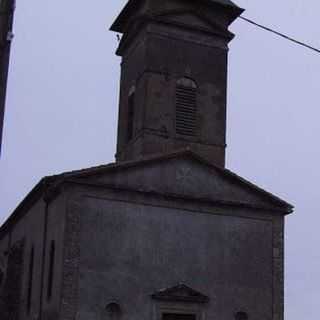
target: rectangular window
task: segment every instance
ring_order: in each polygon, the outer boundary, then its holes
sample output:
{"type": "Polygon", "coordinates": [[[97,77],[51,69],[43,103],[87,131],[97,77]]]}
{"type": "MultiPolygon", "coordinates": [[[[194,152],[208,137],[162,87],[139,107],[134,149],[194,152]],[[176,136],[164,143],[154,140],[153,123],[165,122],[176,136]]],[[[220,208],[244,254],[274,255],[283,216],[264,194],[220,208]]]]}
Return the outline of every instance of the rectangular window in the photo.
{"type": "Polygon", "coordinates": [[[130,94],[128,102],[128,115],[127,134],[127,142],[131,141],[132,137],[133,139],[134,121],[135,103],[135,93],[131,93],[133,94],[130,94]]]}
{"type": "Polygon", "coordinates": [[[22,287],[22,281],[24,266],[24,254],[25,242],[26,241],[22,240],[15,243],[11,248],[8,254],[7,273],[5,282],[4,287],[4,296],[2,302],[2,308],[0,318],[4,320],[10,320],[19,319],[19,314],[21,310],[22,297],[21,293],[22,287]]]}

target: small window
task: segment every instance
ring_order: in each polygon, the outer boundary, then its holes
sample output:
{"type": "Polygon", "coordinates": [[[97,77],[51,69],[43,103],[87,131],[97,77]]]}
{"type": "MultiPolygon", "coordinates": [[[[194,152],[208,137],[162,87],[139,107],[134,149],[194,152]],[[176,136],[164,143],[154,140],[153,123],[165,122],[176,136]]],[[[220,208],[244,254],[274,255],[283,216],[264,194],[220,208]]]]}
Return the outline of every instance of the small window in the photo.
{"type": "Polygon", "coordinates": [[[238,312],[235,314],[235,320],[248,320],[249,318],[247,313],[242,311],[238,312]]]}
{"type": "Polygon", "coordinates": [[[108,304],[105,309],[106,313],[105,319],[114,320],[116,320],[120,319],[121,313],[121,308],[119,304],[115,302],[112,302],[108,304]]]}
{"type": "Polygon", "coordinates": [[[55,256],[55,242],[53,241],[51,241],[50,249],[49,262],[49,268],[48,279],[47,296],[47,300],[51,300],[50,299],[52,295],[53,288],[54,274],[55,256]]]}
{"type": "Polygon", "coordinates": [[[0,289],[4,281],[4,272],[0,267],[0,289]]]}
{"type": "Polygon", "coordinates": [[[128,120],[127,127],[127,142],[131,141],[133,137],[134,131],[134,123],[135,105],[135,87],[132,87],[129,93],[128,102],[128,115],[127,122],[128,120]]]}
{"type": "Polygon", "coordinates": [[[162,320],[196,320],[196,315],[194,314],[189,314],[171,313],[163,313],[162,316],[162,320]]]}
{"type": "Polygon", "coordinates": [[[196,136],[197,126],[197,86],[195,82],[191,79],[187,78],[182,78],[177,81],[176,88],[176,133],[187,136],[196,136]]]}
{"type": "Polygon", "coordinates": [[[31,308],[32,299],[33,283],[33,279],[34,261],[34,248],[33,246],[30,253],[29,264],[29,268],[28,272],[29,272],[28,276],[28,280],[27,305],[27,313],[30,314],[31,308]]]}

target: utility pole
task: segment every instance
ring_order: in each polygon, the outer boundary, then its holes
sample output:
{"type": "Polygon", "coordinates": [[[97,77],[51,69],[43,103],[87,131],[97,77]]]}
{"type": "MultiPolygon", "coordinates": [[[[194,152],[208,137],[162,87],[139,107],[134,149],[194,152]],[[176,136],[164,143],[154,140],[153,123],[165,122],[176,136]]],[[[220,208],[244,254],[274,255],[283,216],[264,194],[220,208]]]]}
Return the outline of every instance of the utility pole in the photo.
{"type": "Polygon", "coordinates": [[[1,155],[4,117],[6,98],[7,84],[8,72],[10,56],[11,42],[13,38],[13,34],[12,32],[14,16],[15,4],[15,0],[0,0],[0,157],[1,155]]]}

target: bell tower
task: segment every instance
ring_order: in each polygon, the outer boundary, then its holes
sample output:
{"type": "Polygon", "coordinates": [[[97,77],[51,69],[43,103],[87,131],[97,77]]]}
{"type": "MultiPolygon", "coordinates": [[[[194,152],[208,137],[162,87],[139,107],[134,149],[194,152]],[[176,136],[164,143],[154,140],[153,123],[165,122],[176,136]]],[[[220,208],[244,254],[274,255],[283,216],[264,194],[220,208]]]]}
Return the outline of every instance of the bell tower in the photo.
{"type": "Polygon", "coordinates": [[[145,156],[170,152],[188,147],[213,163],[221,167],[225,167],[226,129],[227,61],[228,57],[228,44],[234,36],[228,29],[229,25],[244,11],[229,0],[130,0],[112,25],[110,30],[123,34],[116,54],[122,57],[117,150],[117,161],[138,159],[145,156]]]}

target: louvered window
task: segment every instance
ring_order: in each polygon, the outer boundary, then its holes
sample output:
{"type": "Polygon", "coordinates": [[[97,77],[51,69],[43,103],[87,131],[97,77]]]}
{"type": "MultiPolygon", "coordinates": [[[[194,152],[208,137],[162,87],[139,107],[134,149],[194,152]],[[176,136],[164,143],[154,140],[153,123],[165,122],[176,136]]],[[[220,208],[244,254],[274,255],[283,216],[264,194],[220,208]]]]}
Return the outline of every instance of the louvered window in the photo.
{"type": "Polygon", "coordinates": [[[187,136],[195,136],[197,131],[197,87],[194,81],[187,78],[183,78],[177,81],[176,92],[176,133],[187,136]]]}

